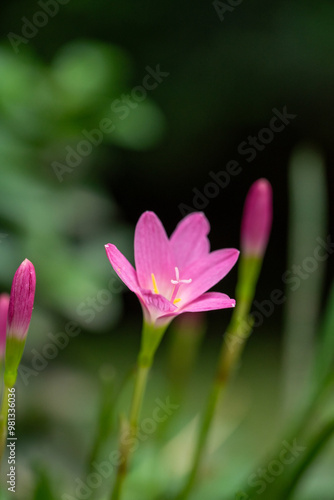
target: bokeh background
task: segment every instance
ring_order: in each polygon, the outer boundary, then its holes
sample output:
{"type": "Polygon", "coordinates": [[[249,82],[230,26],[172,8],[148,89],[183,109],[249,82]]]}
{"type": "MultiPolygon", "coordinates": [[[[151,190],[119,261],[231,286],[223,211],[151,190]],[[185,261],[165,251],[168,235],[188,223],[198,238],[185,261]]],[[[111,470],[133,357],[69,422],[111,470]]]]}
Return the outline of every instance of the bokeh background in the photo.
{"type": "MultiPolygon", "coordinates": [[[[141,312],[137,299],[120,286],[105,255],[104,243],[114,243],[133,260],[133,232],[136,221],[144,210],[155,210],[170,234],[181,217],[191,210],[203,210],[210,221],[212,248],[238,247],[243,202],[251,183],[263,176],[271,181],[274,192],[274,225],[258,288],[258,301],[265,300],[275,288],[286,290],[282,277],[297,255],[291,248],[294,230],[302,224],[306,236],[315,211],[321,224],[311,237],[327,237],[333,224],[333,168],[334,66],[333,3],[329,0],[295,2],[255,0],[224,9],[223,2],[83,1],[44,2],[3,0],[1,9],[0,78],[0,288],[8,292],[14,271],[26,256],[34,263],[37,275],[36,303],[18,387],[18,426],[22,437],[19,449],[20,465],[19,498],[27,498],[26,494],[58,499],[62,493],[74,493],[73,479],[85,475],[82,471],[92,443],[102,380],[115,377],[115,387],[134,363],[139,344],[141,312]],[[246,142],[269,124],[276,111],[291,113],[290,123],[259,146],[251,161],[246,142]],[[223,187],[208,187],[213,174],[219,175],[233,159],[242,171],[223,187]],[[72,320],[78,331],[66,346],[55,348],[55,334],[65,332],[72,320]],[[163,74],[154,89],[136,90],[158,66],[163,74]],[[300,183],[304,185],[304,219],[292,212],[300,183]],[[96,134],[103,121],[114,130],[96,134]],[[296,154],[298,166],[295,178],[290,172],[296,154]],[[90,136],[89,146],[79,146],[90,136]]],[[[225,465],[223,479],[229,476],[228,493],[232,499],[241,474],[245,478],[278,435],[281,381],[287,312],[278,306],[250,339],[243,366],[231,392],[221,440],[225,445],[214,450],[206,473],[213,476],[210,490],[199,490],[192,498],[224,499],[217,461],[225,465]]],[[[207,331],[180,416],[168,435],[173,437],[201,408],[212,372],[214,356],[231,313],[219,311],[206,318],[207,331]]],[[[333,490],[328,465],[333,456],[333,448],[306,481],[296,498],[330,500],[333,490]]],[[[308,294],[300,309],[307,310],[315,300],[318,304],[310,321],[318,324],[333,277],[333,261],[331,257],[309,281],[315,280],[317,297],[308,294]]],[[[145,469],[133,477],[129,498],[155,498],[156,490],[140,491],[155,473],[166,484],[163,472],[155,469],[150,447],[145,447],[145,469]]],[[[169,382],[167,364],[171,340],[167,337],[161,348],[152,383],[153,395],[167,395],[169,382]]],[[[233,296],[237,278],[236,269],[216,288],[233,296]]]]}

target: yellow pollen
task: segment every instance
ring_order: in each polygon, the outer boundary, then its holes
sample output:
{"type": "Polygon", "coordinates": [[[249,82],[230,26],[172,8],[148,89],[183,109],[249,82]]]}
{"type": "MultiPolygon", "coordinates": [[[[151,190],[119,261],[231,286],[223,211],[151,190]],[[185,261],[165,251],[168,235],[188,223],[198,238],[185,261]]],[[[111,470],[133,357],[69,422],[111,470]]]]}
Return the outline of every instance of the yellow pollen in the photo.
{"type": "Polygon", "coordinates": [[[159,292],[157,286],[155,277],[153,273],[151,274],[153,286],[154,292],[155,294],[159,294],[159,292]]]}
{"type": "Polygon", "coordinates": [[[173,304],[175,304],[181,301],[181,298],[176,298],[175,300],[174,298],[173,304]]]}

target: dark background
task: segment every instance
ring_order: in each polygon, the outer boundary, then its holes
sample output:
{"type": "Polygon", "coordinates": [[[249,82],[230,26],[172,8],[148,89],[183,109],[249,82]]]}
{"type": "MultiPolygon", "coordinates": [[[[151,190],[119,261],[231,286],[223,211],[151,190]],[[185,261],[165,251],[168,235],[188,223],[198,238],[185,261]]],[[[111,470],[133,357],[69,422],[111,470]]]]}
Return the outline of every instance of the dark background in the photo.
{"type": "MultiPolygon", "coordinates": [[[[332,139],[334,106],[332,88],[334,68],[332,61],[334,42],[332,27],[333,4],[329,1],[313,2],[242,2],[230,12],[221,13],[222,22],[212,2],[161,2],[80,2],[73,0],[59,7],[59,11],[26,45],[20,44],[16,60],[24,56],[25,48],[47,67],[60,49],[71,41],[90,40],[118,46],[128,54],[131,68],[125,78],[127,90],[139,84],[146,73],[145,67],[158,65],[171,74],[150,95],[164,116],[164,130],[159,139],[144,151],[112,146],[84,169],[77,168],[58,189],[76,185],[93,186],[115,200],[122,217],[133,226],[143,210],[150,209],[157,213],[170,233],[180,217],[179,203],[192,206],[194,187],[202,192],[209,179],[208,173],[223,170],[230,159],[236,159],[244,171],[203,208],[213,227],[211,236],[213,248],[238,245],[239,228],[243,201],[250,184],[259,177],[267,177],[274,186],[275,220],[267,258],[272,273],[268,284],[268,273],[263,273],[262,282],[271,288],[273,280],[278,282],[286,264],[285,252],[288,203],[287,194],[287,173],[289,158],[295,146],[302,142],[313,144],[322,150],[327,169],[329,196],[333,185],[332,161],[333,155],[332,139]],[[273,141],[250,163],[238,151],[239,144],[268,125],[274,108],[281,110],[285,107],[297,116],[283,132],[275,134],[273,141]]],[[[21,34],[24,15],[30,22],[40,6],[35,2],[3,2],[1,22],[4,44],[8,46],[7,33],[21,34]]],[[[34,168],[39,177],[53,179],[49,163],[41,163],[34,168]]],[[[334,208],[331,203],[331,222],[334,208]]]]}

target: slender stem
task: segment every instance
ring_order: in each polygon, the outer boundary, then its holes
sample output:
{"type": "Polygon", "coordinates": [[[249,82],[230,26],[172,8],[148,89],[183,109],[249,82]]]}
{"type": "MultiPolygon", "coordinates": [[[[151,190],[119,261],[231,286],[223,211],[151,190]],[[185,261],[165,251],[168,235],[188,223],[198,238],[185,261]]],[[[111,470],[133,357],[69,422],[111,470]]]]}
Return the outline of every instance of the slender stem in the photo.
{"type": "Polygon", "coordinates": [[[204,414],[202,420],[194,456],[189,476],[184,487],[181,491],[176,500],[186,500],[193,487],[198,471],[207,440],[209,432],[218,404],[230,378],[237,365],[247,340],[252,330],[252,321],[249,315],[250,309],[255,292],[256,285],[262,265],[262,258],[255,256],[247,256],[241,259],[239,266],[239,277],[236,291],[237,305],[233,312],[230,324],[226,332],[220,353],[217,369],[204,414]]]}
{"type": "Polygon", "coordinates": [[[147,379],[150,368],[150,366],[146,366],[138,365],[130,412],[130,417],[129,422],[125,423],[126,427],[124,434],[122,433],[120,444],[121,462],[118,468],[115,484],[111,499],[116,500],[120,499],[123,485],[127,473],[131,451],[131,445],[133,438],[137,435],[138,422],[147,383],[147,379]],[[124,440],[124,435],[127,437],[124,440]]]}
{"type": "Polygon", "coordinates": [[[130,425],[131,431],[135,434],[137,431],[139,415],[140,415],[142,405],[146,387],[148,374],[151,366],[139,365],[136,380],[133,397],[130,413],[130,425]]]}
{"type": "Polygon", "coordinates": [[[221,349],[218,365],[212,387],[208,398],[207,403],[202,419],[199,433],[190,473],[186,483],[180,494],[177,496],[177,500],[186,500],[193,487],[197,475],[201,460],[206,444],[210,428],[219,402],[225,391],[227,384],[241,354],[247,337],[240,335],[240,331],[237,330],[228,332],[230,336],[232,335],[235,341],[233,347],[228,343],[224,342],[221,349]]]}
{"type": "Polygon", "coordinates": [[[162,339],[166,326],[158,328],[151,324],[144,323],[142,337],[142,342],[140,352],[138,358],[136,376],[129,417],[129,420],[123,421],[123,427],[121,424],[121,435],[119,447],[120,455],[120,464],[118,468],[115,484],[111,496],[111,500],[120,500],[123,486],[127,473],[132,452],[133,443],[133,439],[136,438],[139,420],[147,383],[148,375],[154,359],[154,355],[162,339]]]}

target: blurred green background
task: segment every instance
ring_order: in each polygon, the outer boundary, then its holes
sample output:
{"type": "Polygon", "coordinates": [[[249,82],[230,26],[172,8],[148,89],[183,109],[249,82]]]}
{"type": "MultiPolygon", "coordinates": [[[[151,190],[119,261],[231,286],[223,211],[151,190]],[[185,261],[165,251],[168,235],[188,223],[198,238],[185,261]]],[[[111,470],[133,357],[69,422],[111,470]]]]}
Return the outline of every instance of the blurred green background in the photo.
{"type": "MultiPolygon", "coordinates": [[[[23,362],[27,370],[18,382],[18,426],[21,432],[19,498],[28,498],[39,480],[40,498],[52,498],[44,472],[50,477],[54,498],[73,489],[73,477],[79,477],[93,438],[103,366],[113,366],[117,385],[134,362],[139,344],[141,312],[137,299],[120,286],[105,255],[104,243],[114,243],[132,260],[134,224],[144,210],[155,210],[170,234],[185,211],[203,209],[211,224],[211,248],[238,247],[243,200],[252,182],[261,177],[269,178],[274,190],[274,226],[258,289],[258,301],[264,300],[274,288],[285,289],[282,277],[290,263],[287,249],[292,202],[289,193],[289,159],[301,143],[318,151],[322,170],[317,178],[326,182],[322,195],[330,200],[316,237],[329,235],[333,222],[333,196],[334,38],[333,29],[334,3],[329,0],[295,2],[254,0],[223,11],[217,2],[90,1],[4,1],[1,6],[0,81],[0,286],[8,292],[15,269],[26,256],[34,263],[37,275],[36,304],[23,362]],[[45,363],[45,353],[57,333],[63,332],[72,320],[80,331],[64,348],[52,349],[45,363]],[[242,171],[223,187],[209,184],[233,159],[242,171]],[[281,131],[259,135],[283,109],[295,117],[281,131]],[[252,154],[246,149],[250,136],[258,138],[252,154]]],[[[283,308],[279,306],[250,339],[244,364],[231,395],[222,440],[227,439],[227,448],[218,449],[206,472],[213,475],[211,490],[198,490],[196,498],[226,499],[219,490],[221,477],[214,474],[221,459],[230,498],[239,483],[235,471],[246,477],[275,438],[280,427],[278,394],[284,319],[283,308]],[[229,441],[227,437],[241,424],[241,432],[229,441]]],[[[212,360],[230,316],[230,311],[211,313],[206,336],[187,394],[189,402],[182,408],[171,437],[200,409],[212,371],[212,360]]],[[[322,461],[296,499],[312,500],[321,483],[320,500],[333,500],[327,459],[322,461]]],[[[168,394],[168,383],[165,366],[170,339],[166,338],[152,380],[152,396],[168,394]]],[[[133,479],[134,491],[145,487],[153,473],[164,476],[163,471],[154,468],[154,456],[148,444],[145,470],[133,479]]],[[[323,310],[333,273],[333,259],[327,259],[323,282],[318,285],[319,310],[323,310]]],[[[217,288],[233,296],[238,272],[234,270],[217,288]]],[[[136,498],[151,499],[157,494],[152,486],[152,492],[138,492],[136,498]]],[[[297,220],[308,229],[313,213],[297,220]]]]}

